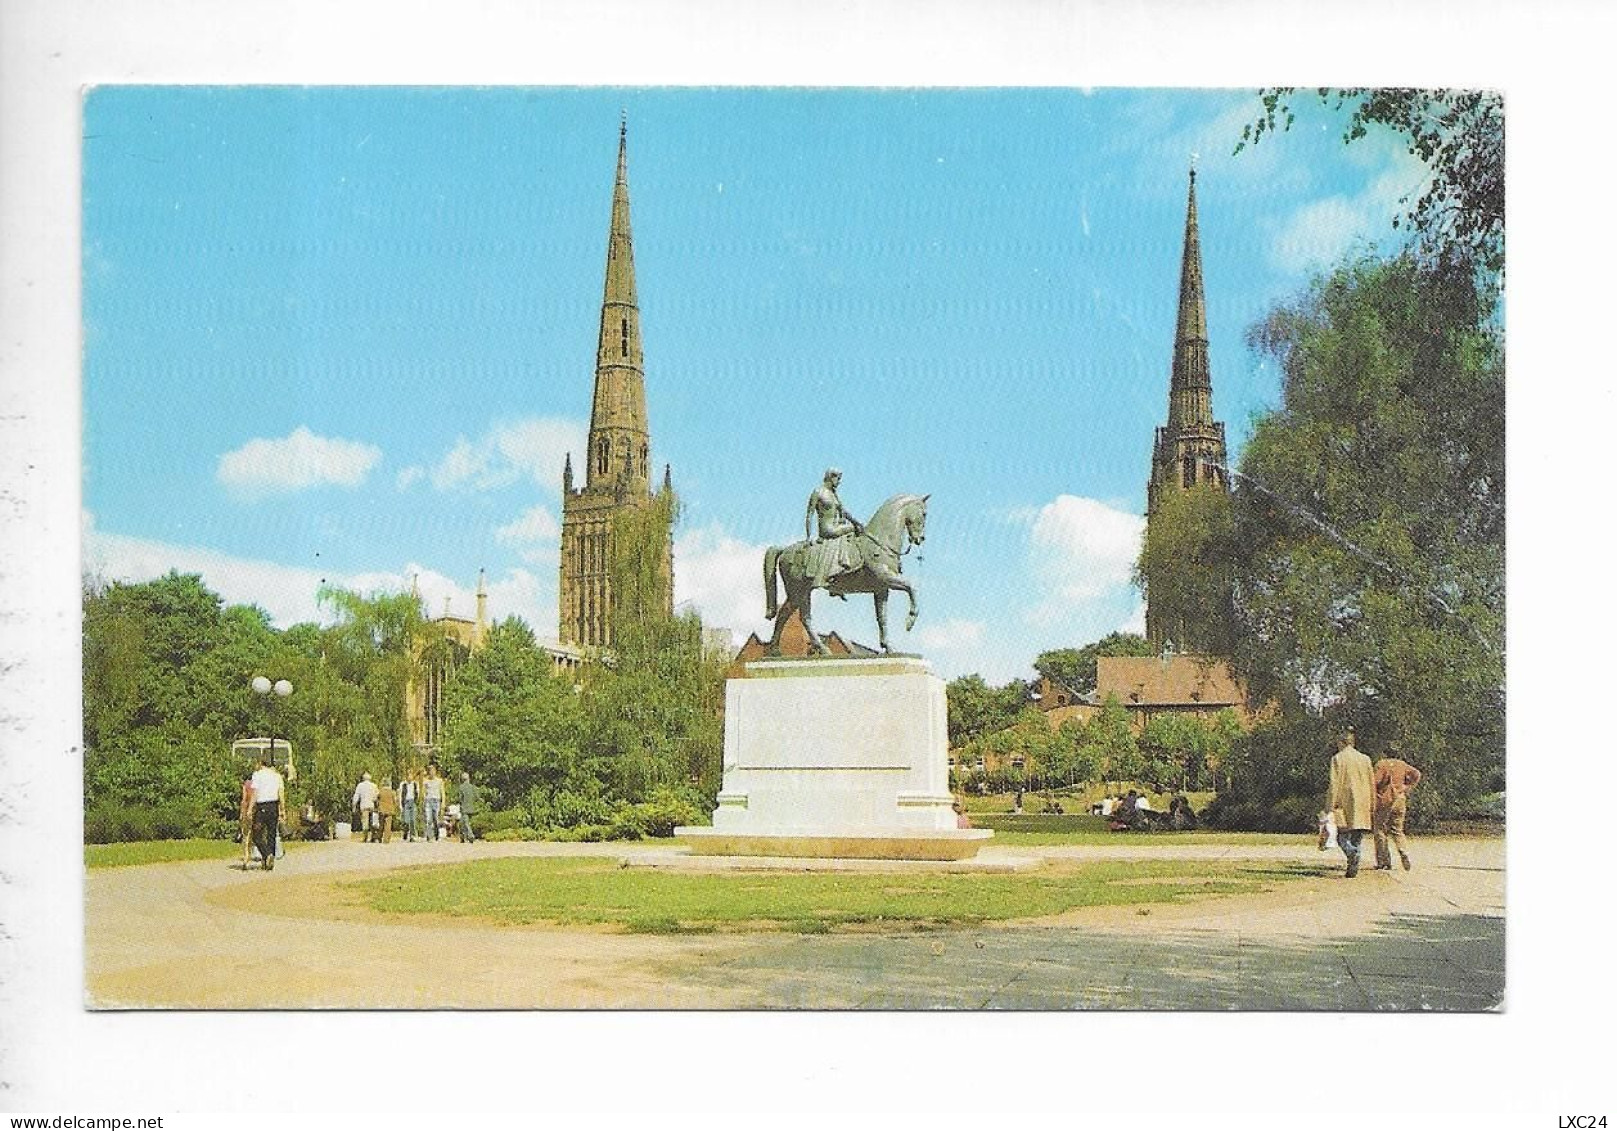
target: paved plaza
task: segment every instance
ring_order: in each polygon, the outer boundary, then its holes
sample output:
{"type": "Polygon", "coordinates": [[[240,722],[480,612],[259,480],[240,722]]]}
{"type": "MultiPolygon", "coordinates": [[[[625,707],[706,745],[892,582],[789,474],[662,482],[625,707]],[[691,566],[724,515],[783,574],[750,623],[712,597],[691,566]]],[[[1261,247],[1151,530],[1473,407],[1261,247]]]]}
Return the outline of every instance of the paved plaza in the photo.
{"type": "MultiPolygon", "coordinates": [[[[203,861],[92,870],[86,873],[86,1003],[95,1008],[675,1008],[1366,1010],[1479,1011],[1504,1005],[1504,840],[1446,838],[1416,841],[1416,870],[1292,880],[1266,892],[1177,903],[1079,909],[1046,919],[947,930],[806,934],[767,932],[645,936],[585,928],[505,927],[440,917],[383,915],[357,905],[332,882],[421,864],[510,855],[626,857],[655,850],[642,845],[518,843],[342,843],[299,846],[270,874],[243,871],[231,861],[203,861]]],[[[1319,854],[1307,840],[1254,847],[1178,844],[1166,836],[1098,846],[984,849],[984,855],[1093,860],[1126,858],[1217,861],[1340,862],[1340,853],[1319,854]]]]}

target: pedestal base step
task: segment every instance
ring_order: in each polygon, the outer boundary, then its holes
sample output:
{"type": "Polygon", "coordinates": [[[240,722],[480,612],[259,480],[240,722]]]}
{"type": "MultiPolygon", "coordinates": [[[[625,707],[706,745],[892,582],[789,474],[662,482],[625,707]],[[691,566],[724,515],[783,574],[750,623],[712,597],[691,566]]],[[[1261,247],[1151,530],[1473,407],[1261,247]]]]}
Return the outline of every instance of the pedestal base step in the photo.
{"type": "Polygon", "coordinates": [[[993,835],[992,830],[972,829],[932,830],[925,829],[783,830],[768,832],[733,832],[704,827],[676,827],[675,840],[696,855],[803,858],[950,861],[971,858],[993,835]]]}
{"type": "Polygon", "coordinates": [[[700,855],[689,851],[629,852],[619,859],[623,867],[685,873],[713,874],[734,873],[833,873],[902,875],[907,874],[945,874],[964,873],[1003,874],[1037,870],[1045,864],[1043,857],[1002,855],[997,852],[962,860],[847,858],[817,857],[700,855]]]}

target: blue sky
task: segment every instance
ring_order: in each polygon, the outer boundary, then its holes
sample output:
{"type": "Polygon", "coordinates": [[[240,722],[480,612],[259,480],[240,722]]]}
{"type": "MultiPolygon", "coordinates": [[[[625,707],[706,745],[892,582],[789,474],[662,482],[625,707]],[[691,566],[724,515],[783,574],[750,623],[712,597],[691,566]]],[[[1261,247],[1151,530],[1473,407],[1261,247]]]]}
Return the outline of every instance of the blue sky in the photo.
{"type": "MultiPolygon", "coordinates": [[[[1278,376],[1244,348],[1245,329],[1354,244],[1382,241],[1422,170],[1387,136],[1342,146],[1340,121],[1322,108],[1302,114],[1291,133],[1233,157],[1230,152],[1258,103],[1250,91],[100,87],[86,98],[84,124],[84,568],[112,579],[196,570],[229,601],[259,603],[282,625],[319,617],[314,591],[322,579],[370,590],[421,584],[432,611],[469,615],[478,569],[488,570],[493,615],[517,614],[554,637],[561,453],[580,450],[588,416],[619,114],[628,112],[630,183],[654,460],[669,463],[687,511],[676,545],[677,599],[738,634],[762,630],[761,549],[801,536],[804,501],[828,463],[844,469],[843,500],[861,518],[897,491],[931,492],[928,546],[906,566],[920,590],[921,622],[894,645],[928,655],[941,675],[1026,676],[1036,653],[1141,625],[1140,599],[1127,580],[1140,535],[1152,434],[1166,412],[1188,165],[1195,154],[1216,410],[1237,454],[1253,416],[1278,402],[1278,376]]],[[[819,624],[873,641],[869,601],[821,602],[819,624]]]]}

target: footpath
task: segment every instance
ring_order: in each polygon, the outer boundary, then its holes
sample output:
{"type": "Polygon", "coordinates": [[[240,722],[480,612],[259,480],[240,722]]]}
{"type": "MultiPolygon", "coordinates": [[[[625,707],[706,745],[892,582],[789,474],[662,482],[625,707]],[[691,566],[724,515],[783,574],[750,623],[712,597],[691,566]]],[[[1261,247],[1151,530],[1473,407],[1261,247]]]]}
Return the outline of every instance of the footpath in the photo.
{"type": "MultiPolygon", "coordinates": [[[[1171,904],[1083,909],[1049,918],[950,930],[808,935],[773,932],[670,936],[545,927],[513,927],[379,914],[343,901],[331,881],[419,865],[494,856],[621,856],[648,851],[644,845],[524,843],[344,843],[298,846],[269,875],[218,859],[86,871],[85,1000],[89,1008],[918,1009],[1390,1010],[1478,1011],[1500,1008],[1505,994],[1504,840],[1443,838],[1415,841],[1416,869],[1289,881],[1268,892],[1171,904]]],[[[1310,844],[1245,847],[1176,845],[1167,839],[1114,845],[983,850],[1066,859],[1274,860],[1340,863],[1340,853],[1317,853],[1310,844]]]]}

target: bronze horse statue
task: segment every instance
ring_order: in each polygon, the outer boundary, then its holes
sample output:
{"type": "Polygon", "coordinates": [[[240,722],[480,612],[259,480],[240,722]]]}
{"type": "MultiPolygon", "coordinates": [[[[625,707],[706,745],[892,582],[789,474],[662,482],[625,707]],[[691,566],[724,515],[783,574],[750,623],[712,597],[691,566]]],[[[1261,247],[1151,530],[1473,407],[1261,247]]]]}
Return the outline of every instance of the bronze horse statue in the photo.
{"type": "Polygon", "coordinates": [[[886,607],[889,591],[896,589],[908,594],[909,608],[905,629],[912,629],[918,614],[914,585],[902,576],[902,556],[924,541],[928,495],[898,494],[884,502],[861,529],[833,541],[847,540],[834,556],[826,553],[833,542],[802,542],[766,549],[764,560],[765,615],[775,620],[771,651],[778,652],[782,631],[793,609],[798,609],[813,652],[825,655],[828,650],[811,625],[811,592],[818,587],[839,598],[851,593],[872,593],[882,652],[891,652],[887,634],[886,607]],[[824,577],[816,576],[826,570],[815,567],[825,560],[838,560],[839,568],[824,577]],[[777,574],[785,590],[785,603],[778,603],[776,580],[777,574]]]}

